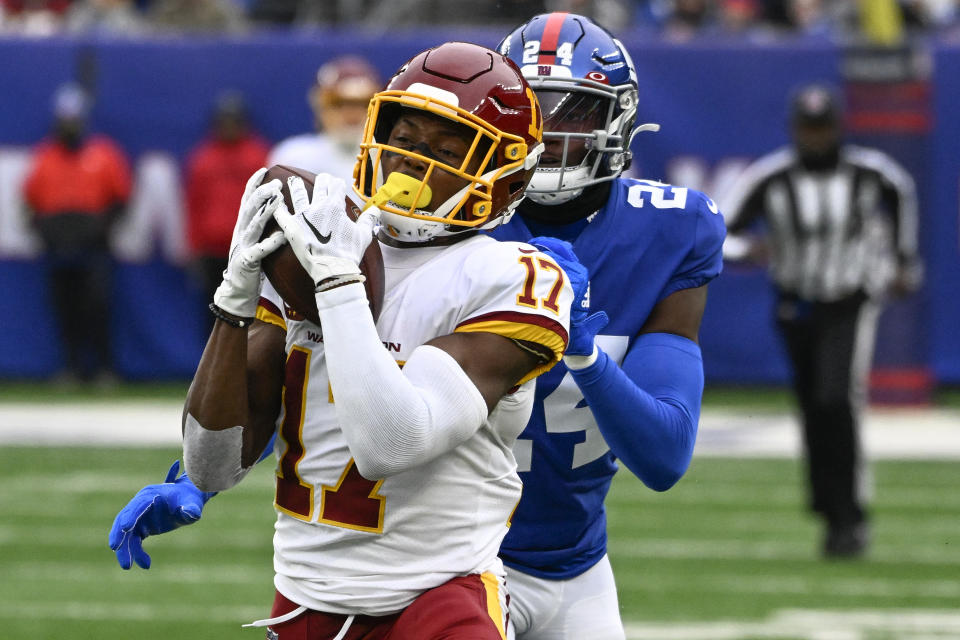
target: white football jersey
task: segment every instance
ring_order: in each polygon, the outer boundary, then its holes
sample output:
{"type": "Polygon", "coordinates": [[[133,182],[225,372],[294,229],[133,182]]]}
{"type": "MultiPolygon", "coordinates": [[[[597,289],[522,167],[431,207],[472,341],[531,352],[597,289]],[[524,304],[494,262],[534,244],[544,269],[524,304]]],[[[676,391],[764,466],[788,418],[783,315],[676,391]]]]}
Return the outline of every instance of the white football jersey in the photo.
{"type": "Polygon", "coordinates": [[[534,377],[558,361],[565,347],[573,291],[557,263],[525,243],[499,242],[483,234],[450,246],[399,249],[383,246],[387,295],[376,327],[384,345],[401,366],[416,347],[436,337],[459,332],[489,332],[536,345],[553,358],[526,377],[512,394],[504,397],[478,431],[464,443],[424,465],[378,481],[361,477],[338,425],[324,357],[321,329],[286,306],[266,282],[257,317],[285,328],[287,357],[283,412],[278,420],[275,549],[275,586],[284,596],[311,609],[344,614],[386,615],[407,607],[418,595],[457,576],[487,572],[503,576],[497,553],[522,490],[511,446],[525,426],[532,408],[534,377]]]}

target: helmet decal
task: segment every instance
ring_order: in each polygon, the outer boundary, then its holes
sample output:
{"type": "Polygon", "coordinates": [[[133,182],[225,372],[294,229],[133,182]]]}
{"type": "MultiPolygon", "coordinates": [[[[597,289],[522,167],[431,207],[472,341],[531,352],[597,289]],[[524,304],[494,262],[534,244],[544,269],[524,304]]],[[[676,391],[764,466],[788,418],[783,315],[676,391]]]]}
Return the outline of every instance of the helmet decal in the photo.
{"type": "Polygon", "coordinates": [[[532,89],[528,86],[526,89],[526,94],[531,106],[531,122],[528,131],[530,136],[538,140],[542,138],[543,130],[543,126],[542,113],[535,95],[532,89]]]}

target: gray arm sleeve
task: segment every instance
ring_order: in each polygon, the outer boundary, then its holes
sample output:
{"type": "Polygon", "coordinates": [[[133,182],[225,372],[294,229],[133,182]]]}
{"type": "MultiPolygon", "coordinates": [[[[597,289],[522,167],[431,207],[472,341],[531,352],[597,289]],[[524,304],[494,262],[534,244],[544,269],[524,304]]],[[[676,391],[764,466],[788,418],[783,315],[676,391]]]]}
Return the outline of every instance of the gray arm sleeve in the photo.
{"type": "Polygon", "coordinates": [[[183,441],[183,455],[185,470],[193,482],[200,490],[209,492],[226,490],[236,485],[249,471],[253,467],[243,468],[241,463],[243,426],[236,426],[217,431],[206,429],[193,416],[188,413],[184,422],[183,441]]]}

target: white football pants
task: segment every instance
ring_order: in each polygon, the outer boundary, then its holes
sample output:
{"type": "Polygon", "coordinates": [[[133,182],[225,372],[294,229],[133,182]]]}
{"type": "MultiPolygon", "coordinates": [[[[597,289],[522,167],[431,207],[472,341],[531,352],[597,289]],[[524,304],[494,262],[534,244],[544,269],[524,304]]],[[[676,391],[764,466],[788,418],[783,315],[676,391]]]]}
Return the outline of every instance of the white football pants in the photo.
{"type": "Polygon", "coordinates": [[[508,640],[626,640],[620,617],[617,593],[609,558],[605,555],[599,562],[584,573],[568,580],[548,580],[532,576],[508,567],[506,587],[509,594],[509,613],[508,640]]]}

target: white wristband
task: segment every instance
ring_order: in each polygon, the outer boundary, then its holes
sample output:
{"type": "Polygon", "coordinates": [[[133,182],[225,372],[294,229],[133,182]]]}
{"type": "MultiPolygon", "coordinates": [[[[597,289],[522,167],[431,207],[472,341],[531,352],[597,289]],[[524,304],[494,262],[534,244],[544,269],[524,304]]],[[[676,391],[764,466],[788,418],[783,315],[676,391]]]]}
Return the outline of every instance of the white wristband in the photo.
{"type": "Polygon", "coordinates": [[[563,356],[563,360],[568,369],[573,370],[579,370],[584,369],[594,364],[598,358],[599,351],[595,343],[592,352],[589,356],[570,355],[568,356],[563,356]]]}

